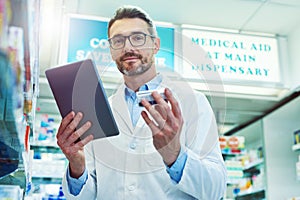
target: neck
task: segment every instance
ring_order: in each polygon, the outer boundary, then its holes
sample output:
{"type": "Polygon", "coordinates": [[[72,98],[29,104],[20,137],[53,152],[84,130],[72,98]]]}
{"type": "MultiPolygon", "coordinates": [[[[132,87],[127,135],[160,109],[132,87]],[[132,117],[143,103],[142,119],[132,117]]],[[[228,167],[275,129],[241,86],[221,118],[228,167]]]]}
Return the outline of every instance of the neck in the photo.
{"type": "Polygon", "coordinates": [[[132,89],[134,91],[138,91],[139,88],[146,83],[153,79],[156,75],[156,71],[155,66],[152,66],[151,68],[142,74],[134,76],[129,76],[123,75],[125,83],[126,84],[128,88],[132,89]]]}

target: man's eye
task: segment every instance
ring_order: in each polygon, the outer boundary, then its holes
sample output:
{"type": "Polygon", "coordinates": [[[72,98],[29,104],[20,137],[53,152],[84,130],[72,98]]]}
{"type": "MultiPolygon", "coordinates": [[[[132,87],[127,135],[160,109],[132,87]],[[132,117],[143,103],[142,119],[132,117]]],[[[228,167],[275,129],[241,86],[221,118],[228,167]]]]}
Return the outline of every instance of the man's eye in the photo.
{"type": "Polygon", "coordinates": [[[132,40],[137,41],[143,41],[144,40],[144,36],[142,35],[133,35],[132,38],[132,40]]]}
{"type": "Polygon", "coordinates": [[[115,45],[122,44],[123,44],[124,40],[123,38],[115,38],[114,37],[113,42],[115,45]]]}

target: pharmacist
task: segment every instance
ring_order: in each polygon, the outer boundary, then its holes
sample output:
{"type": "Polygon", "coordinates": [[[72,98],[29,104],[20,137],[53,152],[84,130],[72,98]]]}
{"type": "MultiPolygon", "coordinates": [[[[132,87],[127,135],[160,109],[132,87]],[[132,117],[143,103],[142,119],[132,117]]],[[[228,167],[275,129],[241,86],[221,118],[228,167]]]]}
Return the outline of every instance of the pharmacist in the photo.
{"type": "Polygon", "coordinates": [[[111,54],[118,67],[119,71],[123,74],[124,83],[110,99],[113,113],[120,131],[118,136],[95,140],[91,135],[76,143],[77,139],[91,126],[90,121],[75,130],[84,113],[70,113],[62,120],[57,135],[58,144],[67,158],[69,163],[63,182],[63,190],[67,199],[130,199],[186,199],[195,199],[214,200],[221,199],[225,191],[226,185],[226,170],[219,147],[217,129],[213,112],[207,100],[203,94],[194,92],[185,85],[179,85],[169,80],[161,74],[157,73],[154,58],[160,47],[160,40],[157,36],[156,29],[152,21],[144,11],[136,7],[125,6],[118,9],[109,23],[108,32],[111,54]],[[154,90],[152,89],[165,88],[164,92],[167,102],[156,92],[151,93],[157,104],[152,106],[147,100],[142,100],[142,106],[137,102],[136,92],[140,90],[154,90]]]}

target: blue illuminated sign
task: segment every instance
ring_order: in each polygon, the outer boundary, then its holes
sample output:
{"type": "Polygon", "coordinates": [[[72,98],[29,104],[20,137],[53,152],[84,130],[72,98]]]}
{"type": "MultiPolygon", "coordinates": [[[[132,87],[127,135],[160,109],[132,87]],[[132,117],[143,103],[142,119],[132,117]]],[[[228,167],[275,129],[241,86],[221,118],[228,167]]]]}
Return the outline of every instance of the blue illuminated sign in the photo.
{"type": "MultiPolygon", "coordinates": [[[[103,20],[93,19],[88,19],[85,17],[69,17],[69,27],[67,39],[68,40],[67,51],[67,62],[72,62],[82,60],[88,58],[92,58],[97,65],[113,67],[115,64],[112,60],[110,54],[109,45],[107,39],[107,30],[108,22],[103,20]]],[[[174,28],[166,27],[157,27],[158,36],[161,38],[161,47],[159,51],[156,56],[156,64],[162,67],[168,67],[174,70],[174,28]]]]}

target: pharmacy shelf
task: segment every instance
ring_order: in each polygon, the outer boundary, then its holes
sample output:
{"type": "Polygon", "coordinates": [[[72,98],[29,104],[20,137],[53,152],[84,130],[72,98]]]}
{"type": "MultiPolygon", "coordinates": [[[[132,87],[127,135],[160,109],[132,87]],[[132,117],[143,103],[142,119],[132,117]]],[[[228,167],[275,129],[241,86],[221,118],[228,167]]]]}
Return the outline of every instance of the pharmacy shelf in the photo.
{"type": "Polygon", "coordinates": [[[261,199],[265,198],[265,188],[257,188],[255,189],[250,189],[246,191],[243,191],[238,194],[235,199],[239,200],[240,199],[261,199]]]}
{"type": "Polygon", "coordinates": [[[237,185],[241,182],[242,178],[228,178],[227,180],[227,184],[232,185],[237,185]]]}
{"type": "Polygon", "coordinates": [[[239,196],[243,196],[251,194],[260,193],[258,192],[263,192],[266,190],[263,188],[258,188],[256,189],[252,189],[245,191],[240,192],[238,195],[239,196]]]}
{"type": "Polygon", "coordinates": [[[64,160],[49,160],[33,159],[32,166],[32,177],[41,178],[62,178],[65,172],[66,168],[66,161],[64,160]]]}
{"type": "Polygon", "coordinates": [[[300,196],[296,197],[293,197],[286,200],[300,200],[300,196]]]}
{"type": "Polygon", "coordinates": [[[260,165],[263,164],[264,161],[263,158],[259,158],[261,159],[258,159],[246,165],[243,170],[245,171],[260,165]]]}
{"type": "Polygon", "coordinates": [[[41,141],[37,142],[31,142],[30,145],[32,147],[38,147],[53,148],[59,148],[59,146],[58,146],[56,141],[41,141]]]}
{"type": "Polygon", "coordinates": [[[9,200],[10,199],[22,199],[23,189],[19,188],[21,187],[17,185],[0,185],[0,199],[6,200],[5,199],[9,200]]]}
{"type": "Polygon", "coordinates": [[[299,151],[300,149],[300,144],[295,144],[297,145],[293,145],[292,148],[293,151],[299,151]]]}

